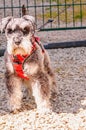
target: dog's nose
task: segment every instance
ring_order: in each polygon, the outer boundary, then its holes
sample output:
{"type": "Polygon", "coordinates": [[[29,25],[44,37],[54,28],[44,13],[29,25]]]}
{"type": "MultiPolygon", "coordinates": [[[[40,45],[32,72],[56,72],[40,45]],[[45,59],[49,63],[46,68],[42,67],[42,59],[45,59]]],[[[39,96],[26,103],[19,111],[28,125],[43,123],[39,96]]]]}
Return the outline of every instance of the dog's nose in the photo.
{"type": "Polygon", "coordinates": [[[19,42],[15,42],[16,45],[19,45],[21,43],[19,42]]]}
{"type": "Polygon", "coordinates": [[[18,45],[21,43],[21,38],[20,37],[16,37],[13,39],[15,44],[18,45]]]}

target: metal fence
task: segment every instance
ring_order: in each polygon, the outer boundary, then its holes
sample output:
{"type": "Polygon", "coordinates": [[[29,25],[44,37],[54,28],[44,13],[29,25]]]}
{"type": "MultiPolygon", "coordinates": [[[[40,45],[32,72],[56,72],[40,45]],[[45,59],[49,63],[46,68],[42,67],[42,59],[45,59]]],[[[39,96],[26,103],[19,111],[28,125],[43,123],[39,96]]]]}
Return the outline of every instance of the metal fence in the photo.
{"type": "Polygon", "coordinates": [[[26,5],[25,6],[27,9],[27,14],[32,15],[34,16],[38,27],[39,27],[45,23],[50,19],[51,19],[55,20],[53,22],[48,24],[40,30],[44,31],[59,30],[76,29],[85,29],[86,27],[86,0],[0,0],[0,16],[1,18],[4,17],[11,15],[18,17],[21,16],[21,11],[22,5],[26,5]]]}

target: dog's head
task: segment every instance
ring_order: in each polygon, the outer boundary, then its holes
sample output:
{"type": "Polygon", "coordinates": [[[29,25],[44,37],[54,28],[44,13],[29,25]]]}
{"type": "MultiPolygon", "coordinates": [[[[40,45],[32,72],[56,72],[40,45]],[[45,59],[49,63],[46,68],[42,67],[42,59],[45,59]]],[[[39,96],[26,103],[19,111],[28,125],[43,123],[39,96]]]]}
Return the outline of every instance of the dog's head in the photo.
{"type": "Polygon", "coordinates": [[[20,54],[28,54],[31,50],[32,45],[31,41],[31,37],[34,35],[35,31],[35,22],[34,17],[27,15],[24,16],[20,18],[15,18],[11,17],[3,18],[1,22],[1,29],[2,33],[4,30],[7,40],[7,50],[9,54],[15,54],[13,55],[20,54]]]}

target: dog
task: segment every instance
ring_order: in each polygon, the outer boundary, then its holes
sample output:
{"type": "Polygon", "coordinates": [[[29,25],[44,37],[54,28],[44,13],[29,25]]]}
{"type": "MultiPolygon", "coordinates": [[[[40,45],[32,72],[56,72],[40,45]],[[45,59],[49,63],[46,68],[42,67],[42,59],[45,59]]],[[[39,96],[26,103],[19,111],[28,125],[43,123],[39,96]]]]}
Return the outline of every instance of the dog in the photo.
{"type": "Polygon", "coordinates": [[[33,16],[25,15],[20,18],[15,18],[10,16],[2,19],[1,22],[1,32],[5,32],[6,37],[7,41],[7,47],[4,55],[5,59],[6,72],[5,73],[6,84],[9,96],[8,105],[8,107],[11,112],[19,110],[21,107],[21,103],[23,96],[21,89],[22,86],[26,86],[30,91],[34,97],[37,105],[37,110],[40,112],[45,112],[50,110],[51,109],[51,105],[49,100],[50,98],[51,93],[51,89],[54,89],[55,83],[55,78],[50,62],[49,56],[46,50],[45,50],[38,37],[35,37],[35,33],[36,27],[35,20],[33,16]]]}

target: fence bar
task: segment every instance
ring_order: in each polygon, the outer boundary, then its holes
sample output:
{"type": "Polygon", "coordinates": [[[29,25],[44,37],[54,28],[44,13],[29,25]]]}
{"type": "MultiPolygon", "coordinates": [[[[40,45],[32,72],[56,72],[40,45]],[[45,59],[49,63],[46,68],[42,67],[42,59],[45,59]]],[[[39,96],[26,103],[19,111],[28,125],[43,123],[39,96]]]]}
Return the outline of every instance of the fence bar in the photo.
{"type": "Polygon", "coordinates": [[[29,4],[28,0],[26,0],[26,6],[27,4],[26,8],[27,6],[27,12],[28,10],[28,4],[29,4]]]}
{"type": "MultiPolygon", "coordinates": [[[[37,7],[42,8],[42,6],[43,5],[30,5],[32,6],[28,5],[27,8],[32,8],[37,7]]],[[[80,3],[75,3],[71,4],[67,4],[66,5],[67,6],[80,6],[80,3]]],[[[66,4],[60,4],[59,5],[57,4],[52,4],[51,7],[54,6],[55,7],[59,6],[60,7],[64,7],[65,5],[66,4]]],[[[15,6],[12,8],[21,8],[21,3],[20,6],[15,6]]],[[[43,6],[44,7],[50,7],[50,5],[46,5],[48,4],[44,5],[43,6]]],[[[12,7],[10,6],[6,7],[5,8],[6,9],[8,9],[12,7]]],[[[81,3],[81,5],[86,5],[86,3],[81,3]]],[[[5,7],[0,7],[0,9],[5,9],[3,8],[5,7]]],[[[22,0],[18,0],[20,1],[22,0]]],[[[4,0],[4,1],[5,1],[6,0],[4,0]]]]}
{"type": "Polygon", "coordinates": [[[67,26],[67,5],[66,0],[65,1],[65,16],[66,28],[67,26]]]}
{"type": "Polygon", "coordinates": [[[81,27],[70,27],[64,28],[66,27],[54,28],[48,28],[40,29],[40,31],[56,31],[59,30],[57,31],[66,30],[75,30],[82,29],[86,29],[86,26],[81,26],[83,27],[79,26],[81,27]]]}
{"type": "Polygon", "coordinates": [[[21,0],[19,0],[19,8],[20,6],[19,10],[19,14],[21,17],[21,8],[20,10],[21,6],[21,0]]]}
{"type": "Polygon", "coordinates": [[[12,9],[11,7],[12,15],[13,17],[13,0],[11,0],[11,5],[12,9]]]}
{"type": "MultiPolygon", "coordinates": [[[[59,6],[57,6],[57,10],[58,16],[57,14],[58,20],[58,27],[60,27],[60,18],[59,15],[60,17],[59,13],[60,11],[59,10],[59,6]]],[[[57,0],[57,5],[59,5],[59,0],[57,0]]]]}
{"type": "MultiPolygon", "coordinates": [[[[45,21],[44,20],[44,0],[42,0],[42,18],[43,24],[43,26],[45,21]]],[[[43,27],[44,29],[44,26],[43,27]]]]}
{"type": "Polygon", "coordinates": [[[37,24],[37,14],[36,7],[37,9],[36,4],[36,0],[34,0],[34,5],[35,5],[34,9],[35,13],[35,20],[37,24]]]}
{"type": "Polygon", "coordinates": [[[80,1],[80,15],[81,25],[82,27],[82,7],[81,0],[80,1]]]}
{"type": "Polygon", "coordinates": [[[74,0],[72,0],[73,6],[72,5],[73,11],[73,25],[75,28],[75,20],[74,15],[75,17],[74,12],[74,0]]]}
{"type": "Polygon", "coordinates": [[[4,18],[6,15],[6,11],[5,4],[5,0],[3,0],[4,8],[3,6],[4,12],[4,18]]]}
{"type": "MultiPolygon", "coordinates": [[[[52,20],[52,11],[51,0],[50,1],[50,17],[52,20]]],[[[52,27],[52,22],[51,24],[51,29],[52,27]]]]}

